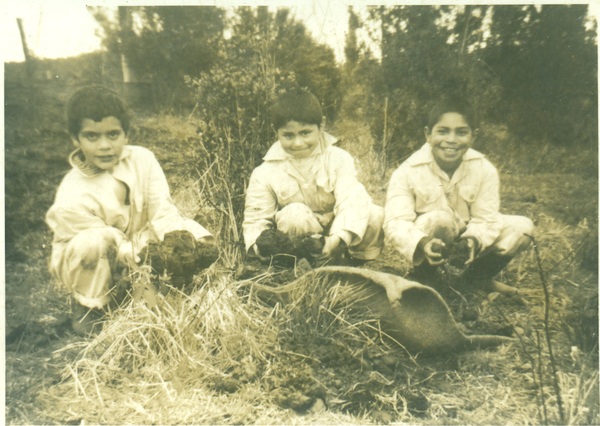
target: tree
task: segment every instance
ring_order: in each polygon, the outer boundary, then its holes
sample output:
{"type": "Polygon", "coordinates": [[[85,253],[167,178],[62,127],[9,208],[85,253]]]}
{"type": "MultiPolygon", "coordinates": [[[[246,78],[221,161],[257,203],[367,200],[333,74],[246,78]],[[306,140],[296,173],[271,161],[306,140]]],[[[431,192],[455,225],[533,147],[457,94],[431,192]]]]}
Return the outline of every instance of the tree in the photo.
{"type": "Polygon", "coordinates": [[[266,50],[272,58],[277,68],[294,73],[297,83],[317,95],[322,104],[325,113],[329,119],[333,119],[338,107],[340,96],[339,87],[341,80],[341,73],[337,66],[333,50],[328,45],[317,43],[307,31],[303,24],[294,20],[290,15],[288,9],[282,8],[271,14],[267,7],[263,6],[255,9],[248,7],[237,8],[232,27],[233,37],[244,37],[264,42],[266,50]]]}
{"type": "Polygon", "coordinates": [[[118,11],[118,21],[113,20],[106,9],[92,8],[93,14],[102,27],[104,33],[103,42],[108,51],[125,58],[127,65],[140,81],[150,82],[163,106],[181,106],[189,92],[184,82],[184,75],[196,75],[211,68],[217,58],[217,41],[223,36],[225,12],[220,8],[206,6],[143,6],[135,7],[119,6],[118,11]]]}
{"type": "Polygon", "coordinates": [[[503,101],[506,118],[516,132],[524,136],[531,136],[567,145],[583,142],[595,144],[597,140],[597,51],[595,38],[590,36],[593,29],[586,30],[587,5],[544,5],[538,8],[531,6],[493,6],[492,36],[483,54],[487,63],[495,70],[500,79],[505,92],[503,101]]]}
{"type": "Polygon", "coordinates": [[[468,97],[474,101],[477,110],[484,111],[497,102],[499,91],[494,73],[473,53],[473,46],[477,44],[482,18],[482,9],[472,7],[412,6],[380,7],[369,8],[369,21],[379,24],[380,32],[381,52],[380,77],[370,77],[371,93],[368,109],[370,113],[369,122],[384,154],[390,154],[395,160],[403,158],[423,143],[423,129],[427,112],[434,101],[444,96],[459,96],[468,97]]]}
{"type": "Polygon", "coordinates": [[[294,85],[306,87],[320,98],[329,114],[334,114],[337,102],[336,83],[339,74],[330,48],[318,44],[306,32],[304,26],[291,20],[287,10],[281,9],[272,15],[266,7],[251,8],[243,7],[235,10],[230,23],[231,37],[220,41],[218,47],[219,54],[214,66],[189,82],[194,89],[197,104],[196,117],[200,124],[199,140],[195,143],[196,155],[190,159],[200,171],[213,169],[212,176],[219,181],[210,189],[211,193],[206,195],[223,211],[223,218],[229,221],[231,226],[221,227],[227,232],[234,230],[232,235],[223,235],[223,240],[240,243],[240,228],[243,215],[244,192],[252,170],[262,162],[262,158],[274,140],[269,113],[270,107],[278,93],[294,85]]]}
{"type": "Polygon", "coordinates": [[[359,57],[359,51],[356,31],[360,26],[360,22],[359,18],[355,13],[351,5],[348,8],[349,19],[348,17],[348,31],[346,35],[344,53],[345,53],[346,63],[348,67],[353,68],[357,64],[359,57]]]}

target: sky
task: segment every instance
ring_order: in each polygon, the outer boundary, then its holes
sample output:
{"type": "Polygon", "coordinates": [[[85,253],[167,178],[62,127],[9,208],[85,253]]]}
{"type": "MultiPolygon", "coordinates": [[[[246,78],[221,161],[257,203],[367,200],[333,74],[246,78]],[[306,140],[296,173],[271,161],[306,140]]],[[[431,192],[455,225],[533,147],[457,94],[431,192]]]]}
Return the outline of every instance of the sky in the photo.
{"type": "MultiPolygon", "coordinates": [[[[21,17],[29,50],[41,58],[53,58],[73,56],[100,49],[101,40],[97,35],[99,27],[93,17],[86,9],[86,4],[97,6],[114,6],[119,3],[106,1],[87,2],[68,0],[1,0],[2,8],[0,31],[2,43],[2,54],[4,62],[23,61],[24,56],[17,19],[21,17]]],[[[275,7],[282,6],[288,7],[296,18],[304,22],[317,40],[331,44],[338,58],[343,58],[343,47],[347,23],[347,12],[348,0],[309,0],[288,2],[267,0],[259,2],[221,1],[215,0],[211,2],[195,2],[178,1],[169,3],[180,5],[216,5],[225,7],[245,4],[252,5],[263,4],[275,7]]],[[[134,5],[161,4],[166,5],[170,2],[134,1],[123,1],[119,4],[134,5]]]]}
{"type": "MultiPolygon", "coordinates": [[[[344,55],[343,51],[347,22],[347,6],[351,4],[357,8],[359,12],[368,4],[401,4],[399,0],[270,0],[202,0],[190,1],[122,0],[118,2],[111,0],[96,0],[92,1],[70,0],[0,0],[0,29],[1,51],[4,62],[23,61],[24,56],[16,18],[22,19],[28,47],[39,58],[53,58],[74,56],[100,49],[101,41],[97,35],[99,27],[93,17],[86,9],[86,5],[114,7],[119,4],[136,5],[160,4],[165,5],[215,5],[221,7],[264,4],[274,7],[288,7],[297,19],[303,21],[309,30],[318,41],[329,44],[333,48],[338,60],[343,60],[344,55]]],[[[573,1],[569,3],[589,3],[592,12],[597,18],[600,7],[600,0],[573,1]]],[[[510,4],[512,0],[498,0],[483,2],[468,0],[460,3],[477,3],[486,4],[495,3],[510,4]]],[[[450,2],[435,0],[426,1],[421,0],[410,4],[441,4],[450,2]]],[[[559,4],[568,2],[550,0],[543,2],[559,4]]],[[[520,0],[519,4],[528,3],[520,0]]]]}

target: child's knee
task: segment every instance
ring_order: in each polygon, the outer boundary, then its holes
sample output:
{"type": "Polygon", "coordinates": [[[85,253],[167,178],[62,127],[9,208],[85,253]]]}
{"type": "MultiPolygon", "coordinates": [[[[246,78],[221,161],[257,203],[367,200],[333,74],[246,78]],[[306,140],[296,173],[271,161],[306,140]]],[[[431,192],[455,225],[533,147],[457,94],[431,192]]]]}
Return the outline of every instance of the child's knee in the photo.
{"type": "Polygon", "coordinates": [[[532,220],[526,217],[521,216],[517,216],[515,222],[514,228],[516,228],[516,231],[524,235],[532,235],[535,229],[535,226],[532,220]]]}
{"type": "Polygon", "coordinates": [[[377,205],[372,205],[370,209],[369,222],[369,226],[381,229],[383,225],[385,214],[385,209],[377,205]]]}
{"type": "Polygon", "coordinates": [[[83,269],[95,269],[100,259],[105,258],[112,264],[116,260],[117,246],[114,234],[109,228],[91,228],[81,232],[70,241],[68,247],[68,255],[71,259],[78,258],[80,264],[83,269]]]}
{"type": "Polygon", "coordinates": [[[302,203],[290,203],[275,214],[276,229],[290,236],[299,236],[322,233],[323,229],[311,209],[306,205],[302,203]]]}
{"type": "Polygon", "coordinates": [[[440,210],[436,210],[422,214],[415,221],[415,225],[429,236],[442,239],[447,244],[451,244],[459,234],[459,227],[454,216],[448,212],[440,210]]]}
{"type": "Polygon", "coordinates": [[[523,216],[509,216],[505,218],[505,228],[495,246],[496,252],[501,255],[508,256],[514,256],[521,251],[527,248],[531,242],[531,237],[535,229],[535,226],[531,220],[523,216]]]}

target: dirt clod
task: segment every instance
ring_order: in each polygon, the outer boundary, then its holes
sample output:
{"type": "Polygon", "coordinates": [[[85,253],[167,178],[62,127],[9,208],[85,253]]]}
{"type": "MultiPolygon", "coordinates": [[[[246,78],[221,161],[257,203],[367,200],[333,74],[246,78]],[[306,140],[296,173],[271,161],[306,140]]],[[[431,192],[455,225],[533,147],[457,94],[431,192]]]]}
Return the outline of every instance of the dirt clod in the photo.
{"type": "Polygon", "coordinates": [[[449,246],[447,252],[448,263],[453,266],[458,268],[462,267],[463,269],[465,266],[465,262],[469,259],[469,255],[470,251],[466,239],[462,239],[449,246]]]}
{"type": "Polygon", "coordinates": [[[142,252],[141,257],[148,260],[154,272],[159,275],[166,273],[171,275],[171,284],[179,289],[190,282],[195,274],[211,265],[218,257],[218,249],[214,244],[198,242],[190,232],[186,231],[173,231],[165,234],[163,242],[157,243],[150,243],[142,252]]]}
{"type": "Polygon", "coordinates": [[[315,238],[311,236],[295,237],[290,237],[278,230],[270,229],[262,232],[258,238],[256,244],[262,256],[269,257],[273,256],[274,262],[286,266],[292,266],[296,260],[301,258],[312,259],[320,255],[323,247],[323,242],[321,238],[315,238]]]}

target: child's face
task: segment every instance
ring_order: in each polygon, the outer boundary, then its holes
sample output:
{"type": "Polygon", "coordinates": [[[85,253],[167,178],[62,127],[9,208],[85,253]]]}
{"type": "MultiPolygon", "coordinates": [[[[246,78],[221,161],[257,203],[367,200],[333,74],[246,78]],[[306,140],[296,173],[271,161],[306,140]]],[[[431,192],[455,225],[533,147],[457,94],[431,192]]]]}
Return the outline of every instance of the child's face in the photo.
{"type": "Polygon", "coordinates": [[[293,120],[277,130],[277,135],[284,151],[296,158],[305,158],[311,155],[319,143],[320,137],[320,129],[318,125],[302,123],[293,120]]]}
{"type": "Polygon", "coordinates": [[[463,156],[472,145],[474,138],[473,131],[465,119],[461,114],[453,112],[449,112],[442,115],[432,129],[425,128],[425,134],[428,142],[431,146],[433,155],[436,162],[442,170],[449,171],[453,171],[459,166],[462,161],[463,156]]]}
{"type": "Polygon", "coordinates": [[[82,120],[81,128],[76,138],[71,137],[74,145],[81,149],[85,157],[85,162],[102,170],[111,170],[119,161],[124,146],[128,143],[127,136],[122,127],[120,120],[111,116],[104,118],[99,122],[86,118],[82,120]]]}

